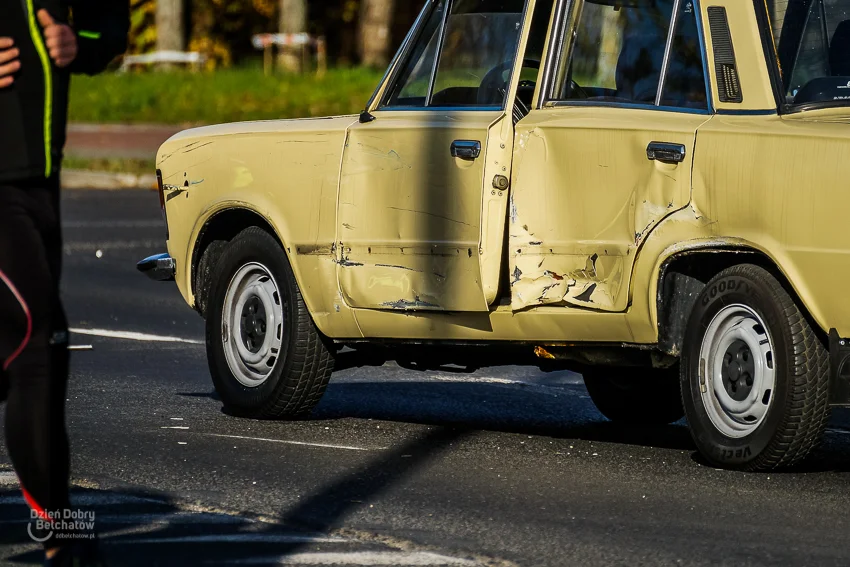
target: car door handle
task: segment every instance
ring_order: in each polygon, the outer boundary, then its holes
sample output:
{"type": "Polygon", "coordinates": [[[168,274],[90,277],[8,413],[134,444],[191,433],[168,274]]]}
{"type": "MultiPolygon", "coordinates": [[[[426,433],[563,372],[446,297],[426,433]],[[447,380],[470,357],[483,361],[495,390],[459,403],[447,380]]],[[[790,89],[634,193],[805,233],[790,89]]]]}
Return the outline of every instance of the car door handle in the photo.
{"type": "Polygon", "coordinates": [[[680,163],[684,161],[686,156],[686,147],[681,144],[658,142],[651,142],[647,148],[647,158],[652,161],[659,161],[665,163],[680,163]]]}
{"type": "Polygon", "coordinates": [[[451,146],[451,153],[452,157],[463,159],[472,160],[476,159],[480,156],[481,150],[481,144],[479,141],[463,140],[455,140],[451,146]]]}

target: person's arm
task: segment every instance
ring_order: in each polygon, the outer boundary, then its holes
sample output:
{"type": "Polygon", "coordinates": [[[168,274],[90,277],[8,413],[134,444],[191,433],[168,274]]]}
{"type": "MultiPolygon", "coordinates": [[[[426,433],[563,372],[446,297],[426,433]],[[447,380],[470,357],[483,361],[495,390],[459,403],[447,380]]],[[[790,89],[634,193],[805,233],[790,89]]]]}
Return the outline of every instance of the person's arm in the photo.
{"type": "Polygon", "coordinates": [[[77,56],[70,66],[71,71],[75,73],[96,74],[104,70],[113,59],[126,51],[129,28],[129,0],[110,0],[82,1],[71,1],[73,25],[77,38],[78,51],[77,56]]]}

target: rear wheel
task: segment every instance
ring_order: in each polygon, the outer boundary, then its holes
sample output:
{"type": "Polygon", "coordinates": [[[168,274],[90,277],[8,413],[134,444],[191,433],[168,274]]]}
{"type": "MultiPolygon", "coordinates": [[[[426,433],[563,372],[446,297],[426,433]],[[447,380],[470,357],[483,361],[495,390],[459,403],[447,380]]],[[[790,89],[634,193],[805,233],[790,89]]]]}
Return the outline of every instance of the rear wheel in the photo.
{"type": "Polygon", "coordinates": [[[206,329],[206,339],[209,365],[215,387],[228,412],[254,418],[296,418],[308,414],[318,403],[327,386],[333,367],[333,353],[312,322],[284,252],[272,236],[258,228],[249,228],[237,235],[225,248],[218,259],[210,287],[206,329]]]}
{"type": "Polygon", "coordinates": [[[667,369],[656,369],[641,367],[600,367],[590,367],[583,373],[585,385],[592,400],[599,411],[610,420],[624,423],[648,425],[661,425],[675,422],[684,416],[679,387],[678,367],[667,369]]]}
{"type": "Polygon", "coordinates": [[[768,271],[753,265],[742,265],[725,270],[709,282],[698,298],[687,327],[684,343],[681,374],[683,401],[692,435],[701,453],[714,465],[747,470],[764,470],[793,465],[805,458],[818,442],[826,426],[830,411],[828,399],[828,352],[792,298],[768,271]]]}

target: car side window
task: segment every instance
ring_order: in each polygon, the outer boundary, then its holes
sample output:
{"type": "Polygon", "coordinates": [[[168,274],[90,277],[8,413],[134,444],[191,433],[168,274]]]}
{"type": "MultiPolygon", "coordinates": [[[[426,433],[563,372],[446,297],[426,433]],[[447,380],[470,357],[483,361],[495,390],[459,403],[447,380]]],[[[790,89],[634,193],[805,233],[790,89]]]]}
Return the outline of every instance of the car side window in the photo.
{"type": "Polygon", "coordinates": [[[507,87],[514,64],[523,21],[525,0],[442,0],[436,4],[385,99],[382,108],[405,107],[502,107],[505,103],[507,87]]]}
{"type": "Polygon", "coordinates": [[[696,10],[692,1],[682,0],[676,20],[676,26],[671,37],[674,0],[659,0],[652,2],[614,3],[609,0],[585,0],[575,21],[575,32],[570,59],[565,62],[568,67],[561,84],[557,86],[553,100],[610,103],[624,103],[694,108],[707,108],[706,84],[696,10]],[[665,81],[661,81],[668,41],[671,45],[665,81]],[[659,97],[660,86],[663,90],[659,97]]]}
{"type": "Polygon", "coordinates": [[[445,12],[445,1],[440,1],[431,14],[419,37],[417,42],[387,99],[385,106],[396,107],[425,107],[429,91],[431,78],[439,45],[440,34],[445,12]]]}

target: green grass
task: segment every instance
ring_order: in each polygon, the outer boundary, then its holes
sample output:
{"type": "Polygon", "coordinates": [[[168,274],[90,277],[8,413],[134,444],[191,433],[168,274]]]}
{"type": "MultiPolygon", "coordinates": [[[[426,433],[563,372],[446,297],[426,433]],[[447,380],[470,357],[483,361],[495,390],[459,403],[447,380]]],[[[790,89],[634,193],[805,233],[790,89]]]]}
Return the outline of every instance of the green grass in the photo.
{"type": "Polygon", "coordinates": [[[154,159],[111,158],[88,158],[64,157],[62,165],[64,169],[84,170],[111,173],[127,173],[139,175],[154,173],[156,168],[154,159]]]}
{"type": "Polygon", "coordinates": [[[76,122],[129,123],[208,124],[236,121],[321,116],[356,113],[363,109],[380,80],[382,73],[373,69],[331,69],[322,79],[313,74],[264,76],[260,69],[230,69],[207,73],[193,73],[185,71],[114,74],[106,74],[94,77],[74,76],[71,89],[69,119],[76,122]]]}

